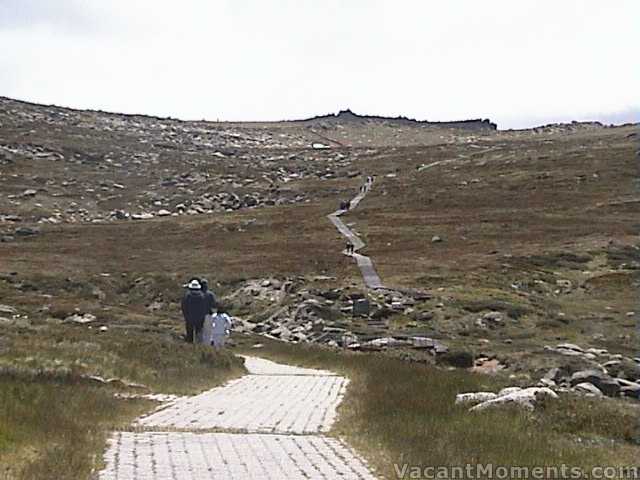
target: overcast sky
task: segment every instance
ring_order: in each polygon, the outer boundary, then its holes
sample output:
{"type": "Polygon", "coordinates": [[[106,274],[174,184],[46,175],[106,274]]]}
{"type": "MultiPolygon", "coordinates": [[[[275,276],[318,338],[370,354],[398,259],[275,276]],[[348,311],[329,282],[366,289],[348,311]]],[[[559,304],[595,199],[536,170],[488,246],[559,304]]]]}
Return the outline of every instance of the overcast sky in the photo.
{"type": "Polygon", "coordinates": [[[640,121],[640,63],[637,49],[640,44],[640,0],[263,0],[0,0],[0,95],[58,105],[194,119],[265,120],[301,118],[350,108],[356,112],[434,120],[490,118],[502,128],[517,128],[558,121],[597,119],[607,122],[640,121]]]}

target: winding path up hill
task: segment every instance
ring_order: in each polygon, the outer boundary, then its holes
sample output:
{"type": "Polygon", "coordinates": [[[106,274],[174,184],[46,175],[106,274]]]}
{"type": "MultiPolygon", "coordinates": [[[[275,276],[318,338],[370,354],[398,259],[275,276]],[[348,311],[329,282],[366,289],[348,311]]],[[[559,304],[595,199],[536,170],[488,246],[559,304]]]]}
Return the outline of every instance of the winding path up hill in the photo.
{"type": "MultiPolygon", "coordinates": [[[[365,243],[351,230],[345,224],[339,217],[355,207],[359,204],[369,191],[373,184],[373,180],[369,176],[370,179],[359,192],[350,202],[349,209],[339,209],[328,215],[329,220],[333,223],[338,230],[354,247],[354,253],[350,255],[356,260],[357,264],[361,271],[366,287],[372,289],[380,289],[384,288],[381,280],[375,269],[373,263],[369,257],[356,252],[365,247],[365,243]]],[[[346,250],[342,253],[349,255],[346,250]]]]}

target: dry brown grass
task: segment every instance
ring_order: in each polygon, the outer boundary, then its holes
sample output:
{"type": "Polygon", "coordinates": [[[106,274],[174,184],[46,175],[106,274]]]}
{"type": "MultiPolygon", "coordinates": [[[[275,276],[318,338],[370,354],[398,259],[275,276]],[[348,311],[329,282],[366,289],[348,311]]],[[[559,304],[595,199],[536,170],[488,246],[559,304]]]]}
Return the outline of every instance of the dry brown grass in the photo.
{"type": "Polygon", "coordinates": [[[638,174],[634,153],[634,141],[625,137],[633,128],[594,132],[591,136],[575,135],[554,137],[549,144],[540,139],[513,140],[506,135],[483,141],[478,149],[460,146],[439,146],[397,149],[367,161],[367,169],[378,174],[397,173],[395,178],[381,177],[365,201],[346,218],[355,222],[368,239],[368,252],[376,262],[384,279],[392,283],[413,285],[418,277],[433,270],[455,274],[471,274],[482,267],[498,271],[504,254],[517,256],[542,254],[547,251],[564,250],[577,254],[604,247],[611,240],[624,244],[636,238],[638,203],[620,204],[615,203],[638,195],[633,180],[638,174]],[[416,166],[442,160],[455,160],[418,172],[416,166]],[[433,234],[445,238],[443,243],[431,244],[433,234]]]}
{"type": "Polygon", "coordinates": [[[116,400],[111,389],[95,387],[54,379],[43,381],[25,381],[20,379],[0,378],[0,459],[0,479],[69,479],[88,478],[93,469],[102,462],[98,454],[104,447],[108,433],[111,429],[123,427],[137,415],[152,406],[148,402],[116,400]]]}
{"type": "Polygon", "coordinates": [[[99,467],[108,431],[126,426],[138,415],[152,407],[150,402],[115,399],[114,394],[118,391],[132,393],[167,393],[192,394],[217,385],[244,372],[242,361],[227,352],[217,353],[210,348],[185,344],[178,335],[180,324],[156,323],[152,318],[137,319],[139,323],[119,323],[115,318],[106,333],[87,326],[70,325],[52,321],[46,323],[35,321],[23,324],[3,327],[0,366],[0,479],[69,479],[88,478],[90,472],[99,467]],[[130,388],[120,384],[109,386],[86,379],[90,375],[121,379],[125,383],[143,384],[146,388],[130,388]]]}

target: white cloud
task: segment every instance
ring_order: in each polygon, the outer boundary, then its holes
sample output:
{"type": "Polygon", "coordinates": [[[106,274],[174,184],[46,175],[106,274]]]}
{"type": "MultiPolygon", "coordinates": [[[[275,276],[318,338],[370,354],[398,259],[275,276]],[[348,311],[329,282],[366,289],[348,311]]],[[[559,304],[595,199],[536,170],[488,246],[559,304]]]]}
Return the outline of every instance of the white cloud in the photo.
{"type": "Polygon", "coordinates": [[[442,120],[486,116],[506,127],[608,114],[640,107],[637,91],[640,69],[633,47],[640,43],[640,3],[635,0],[610,2],[590,0],[452,1],[390,0],[195,0],[169,3],[150,0],[60,0],[54,4],[46,0],[0,0],[0,44],[9,48],[0,48],[0,95],[78,107],[175,116],[184,118],[271,119],[304,117],[349,107],[358,112],[442,120]]]}

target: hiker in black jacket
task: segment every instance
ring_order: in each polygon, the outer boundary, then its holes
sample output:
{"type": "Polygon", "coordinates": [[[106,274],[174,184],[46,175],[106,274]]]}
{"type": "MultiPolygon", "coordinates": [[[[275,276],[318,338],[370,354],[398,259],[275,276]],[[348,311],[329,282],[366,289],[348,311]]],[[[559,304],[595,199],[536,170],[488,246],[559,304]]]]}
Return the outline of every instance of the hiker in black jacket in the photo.
{"type": "Polygon", "coordinates": [[[188,285],[188,289],[183,298],[182,303],[182,310],[185,321],[186,333],[185,340],[189,343],[196,341],[200,342],[205,318],[208,312],[208,303],[206,298],[201,289],[201,283],[196,279],[192,279],[188,285]]]}
{"type": "Polygon", "coordinates": [[[200,281],[202,289],[202,293],[203,293],[207,301],[207,314],[211,315],[216,309],[217,305],[217,301],[215,296],[213,292],[209,290],[208,281],[205,279],[201,279],[200,281]]]}

